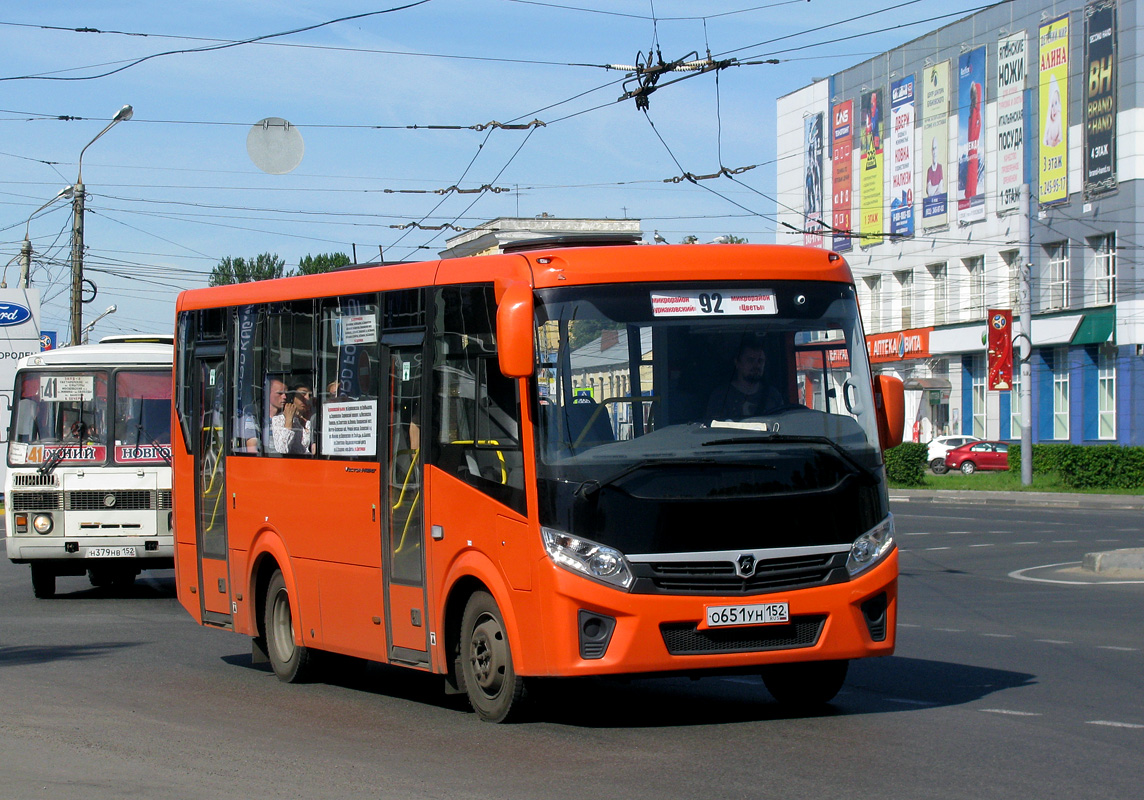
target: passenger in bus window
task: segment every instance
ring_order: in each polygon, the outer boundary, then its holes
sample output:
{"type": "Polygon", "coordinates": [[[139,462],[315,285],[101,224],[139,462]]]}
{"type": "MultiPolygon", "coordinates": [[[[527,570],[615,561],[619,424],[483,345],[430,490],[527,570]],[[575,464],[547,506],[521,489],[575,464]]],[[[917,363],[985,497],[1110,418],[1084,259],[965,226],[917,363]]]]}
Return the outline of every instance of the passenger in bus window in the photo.
{"type": "Polygon", "coordinates": [[[764,382],[766,362],[765,342],[762,337],[748,334],[741,339],[734,361],[734,375],[727,385],[716,388],[710,397],[707,406],[707,418],[714,420],[736,420],[759,415],[784,404],[782,397],[776,389],[764,382]]]}
{"type": "MultiPolygon", "coordinates": [[[[287,392],[284,383],[277,381],[281,388],[281,398],[282,404],[278,414],[271,416],[270,424],[273,451],[282,454],[310,454],[312,441],[311,420],[313,393],[308,383],[294,383],[287,392]]],[[[278,401],[279,393],[272,387],[271,405],[278,401]]]]}

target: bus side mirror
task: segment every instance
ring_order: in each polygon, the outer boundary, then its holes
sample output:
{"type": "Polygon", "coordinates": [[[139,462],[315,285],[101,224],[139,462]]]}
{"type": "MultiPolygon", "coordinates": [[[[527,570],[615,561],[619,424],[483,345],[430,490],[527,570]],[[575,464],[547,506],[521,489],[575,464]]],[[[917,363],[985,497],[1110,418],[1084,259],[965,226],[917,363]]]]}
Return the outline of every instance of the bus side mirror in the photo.
{"type": "Polygon", "coordinates": [[[534,373],[533,298],[531,287],[523,282],[509,284],[500,295],[497,311],[498,358],[500,370],[506,377],[515,378],[529,377],[534,373]]]}
{"type": "Polygon", "coordinates": [[[884,451],[902,444],[904,424],[904,389],[902,380],[896,377],[887,375],[877,375],[875,379],[875,403],[881,446],[884,451]]]}

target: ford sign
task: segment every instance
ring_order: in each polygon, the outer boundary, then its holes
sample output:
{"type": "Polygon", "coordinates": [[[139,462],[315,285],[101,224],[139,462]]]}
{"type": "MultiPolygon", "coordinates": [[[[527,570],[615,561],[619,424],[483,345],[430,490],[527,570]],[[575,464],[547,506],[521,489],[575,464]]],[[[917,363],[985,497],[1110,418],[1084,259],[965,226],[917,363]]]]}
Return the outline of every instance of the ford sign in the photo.
{"type": "Polygon", "coordinates": [[[31,319],[31,311],[26,307],[16,303],[0,301],[0,327],[7,327],[21,324],[31,319]]]}

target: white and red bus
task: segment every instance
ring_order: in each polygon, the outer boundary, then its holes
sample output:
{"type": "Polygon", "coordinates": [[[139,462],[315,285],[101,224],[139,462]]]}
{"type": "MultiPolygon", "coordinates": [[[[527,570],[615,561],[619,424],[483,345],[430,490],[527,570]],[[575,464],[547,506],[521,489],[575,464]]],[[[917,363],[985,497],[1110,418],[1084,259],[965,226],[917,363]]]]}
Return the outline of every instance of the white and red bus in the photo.
{"type": "Polygon", "coordinates": [[[589,675],[753,673],[780,702],[822,703],[839,691],[849,660],[894,652],[898,565],[881,451],[901,439],[901,381],[871,374],[851,272],[839,255],[810,248],[723,245],[572,247],[537,242],[532,248],[499,255],[375,267],[183,292],[178,298],[176,345],[175,527],[177,596],[196,621],[252,636],[255,650],[284,681],[305,680],[330,652],[440,674],[486,720],[503,721],[520,710],[533,678],[589,675]]]}
{"type": "Polygon", "coordinates": [[[5,482],[7,557],[16,563],[30,564],[34,594],[42,599],[55,595],[57,576],[88,575],[93,586],[129,586],[141,570],[173,568],[170,425],[171,421],[172,348],[170,335],[163,337],[117,337],[114,343],[67,347],[27,356],[19,362],[15,379],[5,482]]]}

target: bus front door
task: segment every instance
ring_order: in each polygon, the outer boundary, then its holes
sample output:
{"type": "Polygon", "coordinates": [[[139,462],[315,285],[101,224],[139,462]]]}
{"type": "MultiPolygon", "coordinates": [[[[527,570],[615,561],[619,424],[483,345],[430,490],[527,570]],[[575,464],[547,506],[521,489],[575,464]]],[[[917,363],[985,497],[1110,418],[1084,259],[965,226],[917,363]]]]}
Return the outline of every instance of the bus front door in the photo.
{"type": "Polygon", "coordinates": [[[227,555],[227,532],[224,423],[226,403],[225,358],[220,348],[216,353],[197,353],[194,396],[197,406],[198,440],[195,452],[195,478],[198,483],[196,517],[200,607],[204,623],[229,626],[232,621],[227,555]]]}
{"type": "Polygon", "coordinates": [[[422,470],[421,413],[422,345],[410,343],[402,346],[382,346],[381,363],[388,366],[384,444],[382,503],[386,510],[383,531],[383,576],[388,657],[393,662],[424,666],[429,664],[425,560],[422,470]]]}

